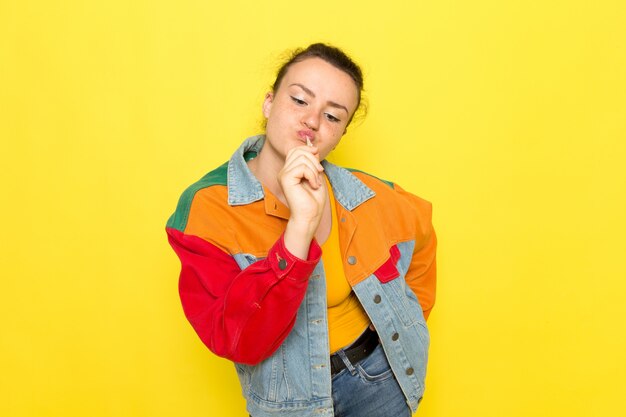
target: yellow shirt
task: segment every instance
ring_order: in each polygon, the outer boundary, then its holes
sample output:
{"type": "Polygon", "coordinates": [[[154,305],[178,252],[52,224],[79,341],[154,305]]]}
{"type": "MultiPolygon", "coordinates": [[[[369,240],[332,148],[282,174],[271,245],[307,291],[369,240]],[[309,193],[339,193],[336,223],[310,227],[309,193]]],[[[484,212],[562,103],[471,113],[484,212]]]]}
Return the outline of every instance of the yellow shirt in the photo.
{"type": "Polygon", "coordinates": [[[330,351],[332,353],[352,343],[366,329],[370,322],[369,318],[365,312],[346,279],[344,273],[339,243],[337,219],[334,196],[328,180],[325,176],[331,208],[332,222],[331,231],[329,237],[322,245],[322,260],[326,277],[328,320],[330,351]]]}

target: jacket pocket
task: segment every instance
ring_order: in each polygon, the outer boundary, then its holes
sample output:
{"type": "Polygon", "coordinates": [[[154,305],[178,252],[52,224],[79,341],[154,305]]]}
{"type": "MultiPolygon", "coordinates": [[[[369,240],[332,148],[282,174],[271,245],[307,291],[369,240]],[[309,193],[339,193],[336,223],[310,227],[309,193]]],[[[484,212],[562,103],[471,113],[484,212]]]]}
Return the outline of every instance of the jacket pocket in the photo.
{"type": "Polygon", "coordinates": [[[397,315],[400,319],[403,325],[407,327],[412,326],[420,322],[424,322],[422,309],[415,295],[403,278],[401,279],[396,279],[385,284],[383,286],[388,292],[392,299],[391,305],[397,315]]]}

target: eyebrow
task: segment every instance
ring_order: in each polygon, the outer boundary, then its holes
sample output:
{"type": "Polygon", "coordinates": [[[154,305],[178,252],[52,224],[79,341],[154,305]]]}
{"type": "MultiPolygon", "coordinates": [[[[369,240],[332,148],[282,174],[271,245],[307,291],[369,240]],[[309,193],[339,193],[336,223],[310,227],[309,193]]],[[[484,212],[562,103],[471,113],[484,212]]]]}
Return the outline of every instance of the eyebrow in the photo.
{"type": "MultiPolygon", "coordinates": [[[[292,83],[294,84],[290,84],[290,86],[298,86],[308,94],[314,98],[316,97],[313,91],[303,85],[299,83],[292,83]]],[[[342,109],[349,115],[350,114],[348,110],[345,106],[342,105],[332,101],[327,101],[328,105],[335,108],[342,109]]]]}

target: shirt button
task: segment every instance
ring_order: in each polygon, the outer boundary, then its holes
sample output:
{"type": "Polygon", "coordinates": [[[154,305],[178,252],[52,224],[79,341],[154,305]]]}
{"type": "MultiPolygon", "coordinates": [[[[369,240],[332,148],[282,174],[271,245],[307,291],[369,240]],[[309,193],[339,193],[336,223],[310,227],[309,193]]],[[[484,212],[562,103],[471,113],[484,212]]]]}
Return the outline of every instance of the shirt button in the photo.
{"type": "Polygon", "coordinates": [[[391,336],[392,341],[397,341],[399,339],[399,335],[396,331],[394,334],[393,332],[392,338],[391,336]]]}
{"type": "Polygon", "coordinates": [[[414,369],[410,367],[410,369],[409,367],[406,371],[406,374],[410,376],[411,375],[413,375],[414,371],[414,369]]]}
{"type": "Polygon", "coordinates": [[[374,300],[373,298],[374,303],[379,304],[381,301],[381,296],[377,294],[376,296],[375,294],[374,300]]]}
{"type": "Polygon", "coordinates": [[[340,220],[342,223],[346,221],[346,218],[344,217],[343,216],[340,220]]]}
{"type": "Polygon", "coordinates": [[[278,265],[279,269],[281,270],[285,270],[287,267],[287,261],[284,259],[280,259],[278,265]]]}
{"type": "Polygon", "coordinates": [[[347,261],[349,265],[354,265],[358,262],[357,261],[356,257],[352,256],[349,256],[347,261]]]}

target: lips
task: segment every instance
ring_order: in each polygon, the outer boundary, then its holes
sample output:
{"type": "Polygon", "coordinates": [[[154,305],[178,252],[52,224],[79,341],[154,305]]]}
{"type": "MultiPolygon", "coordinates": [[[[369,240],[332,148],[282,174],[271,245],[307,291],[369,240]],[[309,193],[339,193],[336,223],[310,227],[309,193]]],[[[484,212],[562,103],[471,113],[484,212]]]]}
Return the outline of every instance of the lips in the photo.
{"type": "Polygon", "coordinates": [[[306,143],[308,138],[311,142],[314,140],[314,132],[310,130],[304,129],[306,130],[300,130],[297,132],[298,136],[302,141],[306,143]]]}

